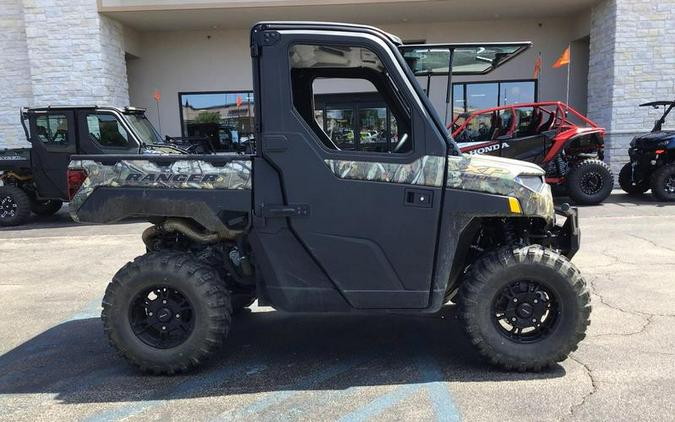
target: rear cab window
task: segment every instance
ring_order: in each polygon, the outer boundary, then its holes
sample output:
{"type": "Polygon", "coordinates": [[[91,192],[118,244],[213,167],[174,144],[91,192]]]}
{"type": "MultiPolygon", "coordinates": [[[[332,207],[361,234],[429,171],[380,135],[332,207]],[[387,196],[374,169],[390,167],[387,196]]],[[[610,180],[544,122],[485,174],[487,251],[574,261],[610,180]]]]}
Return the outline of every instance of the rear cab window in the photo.
{"type": "Polygon", "coordinates": [[[132,144],[129,134],[114,114],[104,113],[88,113],[86,116],[87,131],[91,139],[102,146],[106,147],[121,148],[129,148],[132,144]]]}
{"type": "Polygon", "coordinates": [[[69,130],[68,117],[64,114],[49,114],[38,116],[35,121],[37,138],[44,144],[50,146],[67,146],[69,143],[69,130]]]}

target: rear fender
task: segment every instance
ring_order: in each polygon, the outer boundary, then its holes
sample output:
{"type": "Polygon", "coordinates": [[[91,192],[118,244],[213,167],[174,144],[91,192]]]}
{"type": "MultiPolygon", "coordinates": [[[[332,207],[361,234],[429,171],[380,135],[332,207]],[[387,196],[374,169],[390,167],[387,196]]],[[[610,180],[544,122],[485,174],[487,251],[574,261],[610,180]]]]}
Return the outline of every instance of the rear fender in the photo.
{"type": "Polygon", "coordinates": [[[603,159],[604,141],[605,130],[601,128],[593,128],[580,132],[576,130],[570,130],[562,132],[555,136],[551,147],[544,159],[544,163],[548,163],[557,157],[563,151],[569,155],[575,155],[579,153],[596,153],[600,159],[603,159]]]}

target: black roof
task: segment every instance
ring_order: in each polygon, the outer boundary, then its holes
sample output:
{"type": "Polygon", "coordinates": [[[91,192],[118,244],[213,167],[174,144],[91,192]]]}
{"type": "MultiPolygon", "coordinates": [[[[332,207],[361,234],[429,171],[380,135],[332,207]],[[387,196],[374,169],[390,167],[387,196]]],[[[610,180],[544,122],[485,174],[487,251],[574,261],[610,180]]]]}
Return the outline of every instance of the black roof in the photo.
{"type": "Polygon", "coordinates": [[[50,105],[42,107],[23,107],[21,112],[46,112],[54,110],[75,110],[92,109],[101,110],[116,111],[122,113],[140,113],[145,112],[145,108],[133,107],[129,106],[125,107],[105,106],[93,105],[50,105]]]}
{"type": "Polygon", "coordinates": [[[640,104],[640,107],[649,106],[655,107],[662,106],[668,106],[674,104],[675,104],[675,101],[654,101],[652,102],[651,102],[640,104]]]}
{"type": "Polygon", "coordinates": [[[398,37],[384,31],[376,27],[367,25],[333,22],[303,21],[264,21],[255,24],[251,31],[272,29],[273,30],[295,29],[316,30],[329,30],[353,32],[367,32],[376,33],[383,36],[396,45],[402,45],[402,40],[398,37]]]}

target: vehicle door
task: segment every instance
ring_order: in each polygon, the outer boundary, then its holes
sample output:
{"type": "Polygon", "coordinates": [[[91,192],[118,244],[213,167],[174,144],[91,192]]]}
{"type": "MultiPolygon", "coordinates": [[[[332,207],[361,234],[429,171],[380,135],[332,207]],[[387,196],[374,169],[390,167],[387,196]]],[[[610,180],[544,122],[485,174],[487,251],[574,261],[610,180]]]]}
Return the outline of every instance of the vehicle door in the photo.
{"type": "Polygon", "coordinates": [[[70,161],[70,156],[76,152],[75,127],[76,129],[74,111],[55,110],[51,111],[30,111],[29,117],[30,141],[32,145],[31,160],[31,165],[38,196],[43,199],[51,199],[68,200],[67,187],[67,167],[70,161]]]}
{"type": "Polygon", "coordinates": [[[132,130],[119,113],[107,110],[89,109],[78,110],[77,114],[79,133],[79,139],[78,154],[120,154],[137,153],[139,149],[139,144],[132,130]]]}
{"type": "MultiPolygon", "coordinates": [[[[447,147],[442,133],[429,117],[412,85],[415,81],[403,74],[404,63],[392,45],[373,35],[349,32],[310,31],[281,30],[263,35],[275,41],[261,48],[257,61],[256,98],[261,127],[260,160],[256,160],[254,201],[260,232],[267,230],[269,234],[261,246],[268,260],[275,263],[272,274],[263,274],[269,289],[289,301],[329,302],[329,288],[318,289],[322,276],[355,308],[421,308],[428,307],[444,182],[447,147]],[[364,109],[364,122],[355,125],[346,121],[356,118],[353,107],[348,109],[351,116],[333,114],[335,122],[318,122],[315,94],[317,84],[344,88],[336,93],[346,94],[344,79],[374,87],[384,100],[396,123],[388,125],[389,138],[386,151],[355,147],[353,128],[363,127],[366,120],[379,118],[378,112],[364,109]],[[277,241],[286,228],[293,234],[283,242],[277,241]],[[265,225],[276,223],[282,225],[277,232],[265,225]],[[312,274],[307,270],[312,264],[321,270],[312,274]]],[[[362,136],[377,136],[374,129],[362,136]]]]}

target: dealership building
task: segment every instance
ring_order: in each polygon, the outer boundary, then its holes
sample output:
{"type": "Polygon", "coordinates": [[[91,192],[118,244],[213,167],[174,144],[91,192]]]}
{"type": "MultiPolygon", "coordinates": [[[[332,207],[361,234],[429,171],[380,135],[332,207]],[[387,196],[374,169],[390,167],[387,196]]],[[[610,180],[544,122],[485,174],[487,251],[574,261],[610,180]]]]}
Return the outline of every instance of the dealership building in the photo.
{"type": "MultiPolygon", "coordinates": [[[[438,1],[415,0],[0,0],[0,48],[4,56],[0,64],[0,148],[27,146],[19,119],[19,107],[64,104],[132,105],[147,108],[147,115],[164,136],[196,136],[205,122],[219,121],[220,126],[230,128],[240,137],[250,131],[254,113],[248,29],[254,22],[268,20],[305,20],[352,22],[378,26],[410,43],[531,41],[533,46],[494,71],[484,75],[452,77],[452,109],[455,113],[517,102],[569,100],[571,105],[608,130],[606,158],[618,173],[618,167],[627,160],[627,144],[635,134],[650,130],[659,111],[638,108],[639,103],[675,98],[675,0],[509,0],[438,1]],[[571,54],[569,67],[551,67],[569,45],[571,54]],[[541,56],[541,70],[535,78],[534,67],[541,56]]],[[[444,114],[446,76],[437,76],[428,81],[419,78],[440,113],[444,114]]],[[[349,113],[343,104],[333,111],[329,96],[321,116],[340,116],[342,125],[349,113]]]]}

